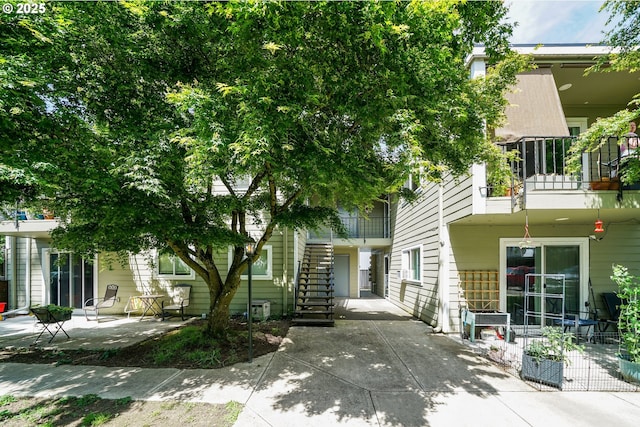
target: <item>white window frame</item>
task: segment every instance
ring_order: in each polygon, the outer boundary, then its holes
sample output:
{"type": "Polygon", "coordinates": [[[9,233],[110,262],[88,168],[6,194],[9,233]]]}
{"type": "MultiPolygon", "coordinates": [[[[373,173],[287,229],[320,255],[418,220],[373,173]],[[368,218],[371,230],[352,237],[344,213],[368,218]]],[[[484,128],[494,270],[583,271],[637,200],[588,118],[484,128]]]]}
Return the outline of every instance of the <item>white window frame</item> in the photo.
{"type": "MultiPolygon", "coordinates": [[[[185,264],[189,271],[188,275],[179,274],[175,274],[175,264],[173,264],[173,274],[168,274],[160,273],[159,269],[160,255],[158,251],[154,251],[154,273],[155,277],[159,279],[174,280],[195,280],[195,272],[192,268],[185,264]]],[[[173,257],[180,262],[184,263],[185,262],[174,254],[166,254],[173,257]]]]}
{"type": "MultiPolygon", "coordinates": [[[[41,295],[42,306],[51,303],[51,297],[50,293],[51,285],[51,272],[50,255],[54,254],[63,255],[69,254],[72,261],[74,256],[77,257],[78,255],[71,251],[66,251],[60,250],[50,247],[41,249],[41,262],[42,282],[44,286],[41,295]]],[[[99,280],[98,275],[99,272],[98,267],[99,263],[97,254],[90,263],[92,263],[93,279],[92,285],[94,298],[98,296],[98,284],[99,280]]],[[[84,264],[85,260],[85,257],[80,257],[84,264]]],[[[69,299],[73,300],[74,295],[70,295],[69,299]]],[[[29,265],[28,268],[32,268],[29,265]]]]}
{"type": "Polygon", "coordinates": [[[401,279],[406,282],[418,284],[422,284],[424,268],[423,264],[423,249],[421,244],[415,246],[409,247],[402,250],[402,272],[401,279]],[[415,279],[411,273],[416,268],[412,268],[412,253],[416,250],[418,250],[419,267],[420,269],[419,274],[419,278],[415,279]]]}
{"type": "MultiPolygon", "coordinates": [[[[266,274],[256,274],[252,271],[252,280],[273,280],[273,249],[272,245],[265,245],[262,248],[260,259],[261,258],[266,256],[267,264],[267,270],[266,274]]],[[[230,247],[228,253],[228,266],[230,266],[233,260],[233,247],[230,247]]],[[[240,278],[244,280],[248,279],[248,270],[245,270],[245,272],[240,278]]]]}
{"type": "Polygon", "coordinates": [[[588,126],[588,118],[586,117],[568,117],[567,116],[566,121],[568,128],[579,128],[581,133],[587,130],[588,126]]]}
{"type": "MultiPolygon", "coordinates": [[[[580,301],[579,303],[581,310],[583,302],[588,301],[589,266],[589,238],[581,237],[565,237],[561,238],[541,237],[536,237],[532,240],[535,247],[547,245],[574,245],[580,247],[580,286],[579,295],[580,301]]],[[[500,238],[499,243],[500,244],[499,251],[500,258],[499,263],[499,303],[501,311],[506,311],[507,303],[507,280],[506,276],[507,254],[507,246],[518,246],[523,238],[500,238]]]]}

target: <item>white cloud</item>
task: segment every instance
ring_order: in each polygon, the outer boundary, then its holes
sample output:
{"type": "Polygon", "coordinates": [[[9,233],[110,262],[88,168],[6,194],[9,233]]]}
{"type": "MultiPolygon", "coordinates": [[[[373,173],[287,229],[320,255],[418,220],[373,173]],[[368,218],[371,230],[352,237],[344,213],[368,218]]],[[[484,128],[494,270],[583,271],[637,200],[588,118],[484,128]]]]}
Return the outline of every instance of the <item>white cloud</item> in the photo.
{"type": "Polygon", "coordinates": [[[580,1],[568,0],[551,0],[547,1],[521,0],[512,0],[507,3],[510,9],[508,21],[518,23],[511,41],[515,44],[560,43],[597,43],[602,41],[608,15],[606,11],[598,12],[602,4],[602,0],[584,0],[580,1]]]}

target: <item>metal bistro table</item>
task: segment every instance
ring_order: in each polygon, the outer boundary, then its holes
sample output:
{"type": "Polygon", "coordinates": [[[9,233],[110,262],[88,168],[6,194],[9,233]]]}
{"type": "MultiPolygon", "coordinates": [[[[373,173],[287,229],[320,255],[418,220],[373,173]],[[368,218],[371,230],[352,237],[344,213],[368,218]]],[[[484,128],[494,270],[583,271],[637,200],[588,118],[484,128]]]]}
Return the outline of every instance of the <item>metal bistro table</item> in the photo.
{"type": "Polygon", "coordinates": [[[142,320],[146,315],[155,316],[160,316],[162,313],[162,308],[159,300],[166,295],[160,294],[147,294],[145,295],[135,296],[142,302],[142,314],[139,320],[142,320]]]}

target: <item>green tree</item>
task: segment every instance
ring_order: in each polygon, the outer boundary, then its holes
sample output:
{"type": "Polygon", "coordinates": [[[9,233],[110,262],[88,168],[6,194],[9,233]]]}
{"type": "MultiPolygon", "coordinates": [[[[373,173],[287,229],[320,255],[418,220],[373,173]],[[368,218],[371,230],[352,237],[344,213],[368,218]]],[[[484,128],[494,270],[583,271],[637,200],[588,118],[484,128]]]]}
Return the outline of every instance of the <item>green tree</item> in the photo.
{"type": "Polygon", "coordinates": [[[366,206],[382,194],[398,190],[411,172],[436,181],[446,172],[459,174],[488,155],[484,127],[496,124],[502,115],[504,87],[514,82],[515,67],[496,66],[487,80],[470,80],[466,60],[475,43],[485,43],[488,55],[498,61],[507,57],[510,27],[500,24],[506,10],[501,2],[438,1],[428,2],[136,2],[54,3],[50,5],[57,27],[50,30],[46,82],[55,92],[57,115],[76,117],[83,125],[72,144],[52,144],[51,167],[40,175],[56,190],[55,209],[67,222],[53,234],[56,246],[84,253],[100,251],[137,252],[154,247],[172,251],[193,269],[208,285],[210,301],[209,332],[222,333],[229,319],[229,307],[247,263],[243,249],[251,230],[258,230],[256,258],[276,227],[313,228],[325,224],[339,227],[336,208],[366,206]],[[220,271],[214,254],[232,246],[233,257],[227,272],[220,271]]]}
{"type": "MultiPolygon", "coordinates": [[[[612,53],[599,59],[598,63],[587,70],[587,73],[598,72],[619,72],[623,71],[634,72],[640,70],[640,33],[636,30],[640,24],[640,2],[621,0],[609,0],[604,2],[600,10],[609,13],[607,24],[617,23],[606,35],[602,43],[612,48],[612,53]]],[[[609,117],[598,118],[578,139],[572,148],[569,166],[571,170],[576,171],[580,170],[581,154],[585,151],[595,151],[607,142],[607,136],[618,136],[622,142],[624,135],[629,132],[629,121],[637,120],[640,116],[639,100],[640,94],[635,94],[632,100],[626,108],[609,117]]],[[[625,183],[637,182],[640,178],[640,162],[635,158],[629,160],[620,177],[621,181],[625,183]]]]}

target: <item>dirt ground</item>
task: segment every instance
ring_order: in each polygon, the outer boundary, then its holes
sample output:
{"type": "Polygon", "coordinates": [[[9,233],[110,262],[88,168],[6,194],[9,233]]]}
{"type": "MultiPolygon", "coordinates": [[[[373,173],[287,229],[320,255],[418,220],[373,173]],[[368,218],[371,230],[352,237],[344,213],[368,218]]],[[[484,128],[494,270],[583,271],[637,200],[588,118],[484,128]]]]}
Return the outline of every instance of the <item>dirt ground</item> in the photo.
{"type": "Polygon", "coordinates": [[[43,398],[22,398],[0,401],[0,423],[4,427],[59,426],[87,426],[136,427],[173,425],[203,427],[232,427],[242,409],[241,403],[233,402],[226,405],[184,402],[159,402],[135,401],[126,399],[114,400],[101,399],[93,395],[76,398],[47,399],[43,398]]]}
{"type": "MultiPolygon", "coordinates": [[[[134,401],[128,398],[116,400],[101,399],[94,395],[72,398],[51,399],[4,396],[0,390],[0,422],[1,426],[145,426],[168,425],[224,427],[233,425],[242,408],[241,403],[231,402],[225,405],[185,402],[158,402],[134,401]]],[[[215,369],[241,362],[248,361],[248,341],[247,324],[241,319],[233,319],[226,338],[212,342],[211,348],[205,349],[208,354],[215,354],[215,357],[189,357],[201,350],[202,344],[190,351],[180,351],[162,358],[157,357],[158,351],[177,345],[173,340],[176,330],[117,351],[82,351],[78,350],[61,352],[37,350],[25,350],[11,351],[0,348],[0,362],[52,364],[72,364],[119,367],[142,367],[149,368],[172,367],[184,369],[197,368],[215,369]]],[[[260,322],[253,325],[253,356],[257,357],[277,350],[291,325],[289,319],[260,322]]],[[[201,321],[196,320],[187,326],[202,326],[201,321]]]]}
{"type": "MultiPolygon", "coordinates": [[[[157,368],[171,367],[180,369],[221,368],[235,363],[248,361],[248,329],[246,321],[232,318],[227,338],[209,343],[216,348],[206,348],[207,343],[191,350],[212,350],[218,363],[208,358],[189,358],[190,352],[185,350],[185,346],[180,343],[181,351],[176,352],[175,356],[166,356],[161,360],[157,355],[168,343],[164,342],[179,329],[122,349],[105,351],[79,350],[71,350],[57,351],[37,349],[8,350],[0,348],[0,362],[25,363],[42,363],[87,365],[117,367],[134,367],[157,368]]],[[[277,350],[288,331],[291,320],[282,320],[271,320],[254,323],[252,327],[253,337],[253,356],[257,357],[277,350]]],[[[198,319],[181,327],[192,326],[200,327],[204,325],[203,321],[198,319]]]]}

